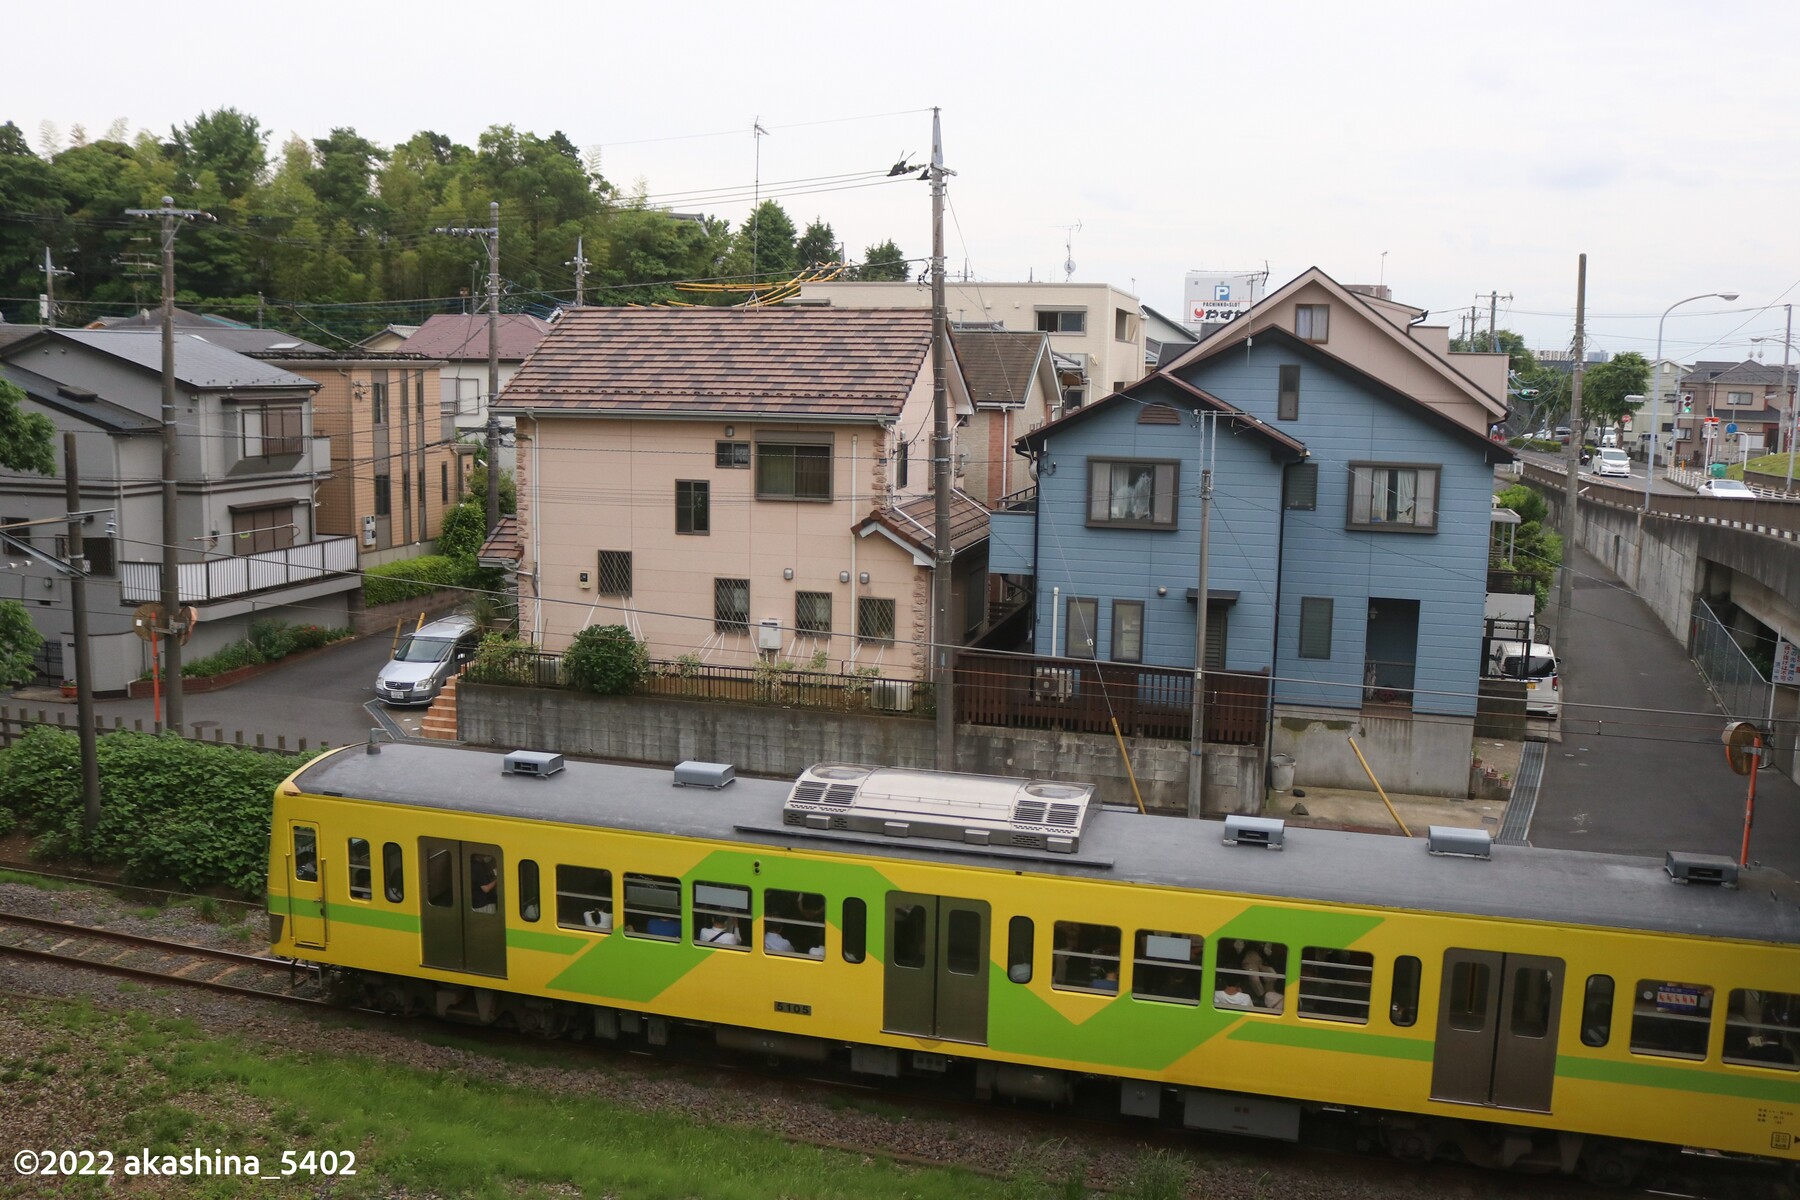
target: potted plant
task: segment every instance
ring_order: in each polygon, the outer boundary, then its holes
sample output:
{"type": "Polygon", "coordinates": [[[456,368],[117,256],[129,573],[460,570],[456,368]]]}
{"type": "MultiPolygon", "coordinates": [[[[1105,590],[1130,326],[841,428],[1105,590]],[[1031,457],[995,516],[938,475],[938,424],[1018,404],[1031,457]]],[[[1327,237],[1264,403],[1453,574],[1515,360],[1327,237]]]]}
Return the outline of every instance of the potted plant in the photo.
{"type": "Polygon", "coordinates": [[[60,686],[62,698],[73,699],[77,697],[77,684],[75,680],[71,679],[63,679],[60,686]]]}

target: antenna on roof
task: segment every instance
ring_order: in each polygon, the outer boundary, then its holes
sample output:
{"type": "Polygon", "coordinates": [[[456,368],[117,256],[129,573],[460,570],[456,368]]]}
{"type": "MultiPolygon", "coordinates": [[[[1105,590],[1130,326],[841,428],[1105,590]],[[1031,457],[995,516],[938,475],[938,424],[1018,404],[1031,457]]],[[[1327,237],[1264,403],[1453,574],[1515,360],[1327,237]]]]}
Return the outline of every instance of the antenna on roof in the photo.
{"type": "Polygon", "coordinates": [[[1079,232],[1082,228],[1082,224],[1079,219],[1072,225],[1056,226],[1065,230],[1065,260],[1063,267],[1065,274],[1065,283],[1070,281],[1076,266],[1072,256],[1072,238],[1074,232],[1079,232]]]}

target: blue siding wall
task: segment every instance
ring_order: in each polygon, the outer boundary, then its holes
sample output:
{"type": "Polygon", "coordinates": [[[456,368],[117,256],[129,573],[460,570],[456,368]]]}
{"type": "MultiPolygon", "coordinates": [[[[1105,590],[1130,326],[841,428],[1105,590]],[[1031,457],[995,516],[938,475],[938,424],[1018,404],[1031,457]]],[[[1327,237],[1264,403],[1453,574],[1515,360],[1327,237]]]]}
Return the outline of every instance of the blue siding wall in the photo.
{"type": "MultiPolygon", "coordinates": [[[[1288,345],[1264,343],[1203,362],[1184,374],[1190,382],[1272,424],[1305,443],[1318,467],[1318,508],[1286,513],[1280,580],[1282,595],[1275,669],[1277,702],[1356,708],[1362,705],[1368,606],[1372,596],[1419,601],[1414,711],[1467,716],[1475,711],[1494,473],[1481,443],[1427,418],[1414,405],[1387,399],[1355,376],[1309,358],[1288,345]],[[1372,461],[1441,466],[1436,534],[1346,530],[1351,461],[1372,461]],[[1303,596],[1333,599],[1332,656],[1328,661],[1298,658],[1300,604],[1303,596]],[[1275,421],[1278,367],[1298,363],[1301,377],[1298,421],[1275,421]]],[[[1265,462],[1253,504],[1278,513],[1280,473],[1265,462]]],[[[1271,568],[1244,593],[1264,604],[1276,577],[1271,568]]],[[[1230,536],[1215,543],[1215,575],[1231,551],[1230,536]]],[[[1273,523],[1265,536],[1274,543],[1273,523]]]]}
{"type": "MultiPolygon", "coordinates": [[[[1036,578],[1036,653],[1065,654],[1069,597],[1097,599],[1096,658],[1113,658],[1113,600],[1143,601],[1145,621],[1143,663],[1189,669],[1194,665],[1194,607],[1185,597],[1197,584],[1202,432],[1188,406],[1172,404],[1183,417],[1180,425],[1138,425],[1144,403],[1128,400],[1049,438],[1040,472],[1036,578]],[[1179,461],[1176,526],[1173,531],[1088,527],[1088,460],[1111,457],[1179,461]],[[1056,645],[1050,645],[1055,603],[1056,645]]],[[[1228,618],[1225,665],[1234,671],[1270,668],[1281,469],[1269,456],[1270,442],[1251,434],[1235,435],[1221,422],[1214,466],[1214,495],[1210,523],[1209,590],[1241,593],[1228,618]]]]}

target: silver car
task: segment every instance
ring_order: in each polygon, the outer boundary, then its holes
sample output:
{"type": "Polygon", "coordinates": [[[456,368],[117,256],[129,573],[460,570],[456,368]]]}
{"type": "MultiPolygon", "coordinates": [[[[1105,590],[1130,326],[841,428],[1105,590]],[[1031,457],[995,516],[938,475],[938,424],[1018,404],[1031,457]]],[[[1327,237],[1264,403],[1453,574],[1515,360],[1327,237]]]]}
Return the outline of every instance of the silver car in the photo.
{"type": "Polygon", "coordinates": [[[434,621],[403,637],[392,658],[379,672],[375,686],[376,697],[390,705],[424,705],[435,699],[445,683],[473,656],[482,636],[473,619],[465,616],[451,616],[434,621]]]}

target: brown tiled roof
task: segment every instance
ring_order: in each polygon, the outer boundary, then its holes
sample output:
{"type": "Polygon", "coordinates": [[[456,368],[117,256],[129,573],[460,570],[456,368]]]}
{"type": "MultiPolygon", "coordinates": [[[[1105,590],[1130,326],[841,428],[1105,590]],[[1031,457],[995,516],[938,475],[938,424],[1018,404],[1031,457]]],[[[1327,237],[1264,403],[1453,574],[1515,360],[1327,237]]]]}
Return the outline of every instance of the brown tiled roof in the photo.
{"type": "MultiPolygon", "coordinates": [[[[486,360],[488,351],[488,317],[484,314],[438,314],[430,317],[397,347],[398,351],[451,361],[468,360],[486,360]]],[[[502,314],[499,320],[498,356],[501,360],[520,361],[528,357],[552,328],[549,322],[528,314],[502,314]]]]}
{"type": "Polygon", "coordinates": [[[601,414],[669,413],[834,416],[863,420],[897,417],[928,357],[932,317],[922,309],[845,309],[585,308],[568,311],[501,394],[498,410],[544,409],[601,414]]]}
{"type": "MultiPolygon", "coordinates": [[[[925,556],[935,556],[935,494],[926,494],[912,497],[890,507],[876,510],[858,526],[859,531],[875,526],[882,527],[925,556]]],[[[953,552],[961,552],[986,540],[989,535],[989,511],[961,491],[953,491],[951,499],[951,541],[953,552]]]]}
{"type": "Polygon", "coordinates": [[[482,545],[477,556],[477,561],[481,566],[511,568],[518,566],[524,556],[519,524],[516,516],[506,515],[501,517],[499,523],[482,545]]]}
{"type": "Polygon", "coordinates": [[[956,330],[950,334],[971,401],[977,405],[1023,405],[1031,388],[1035,369],[1044,351],[1047,335],[1040,332],[1018,332],[975,330],[956,330]]]}

